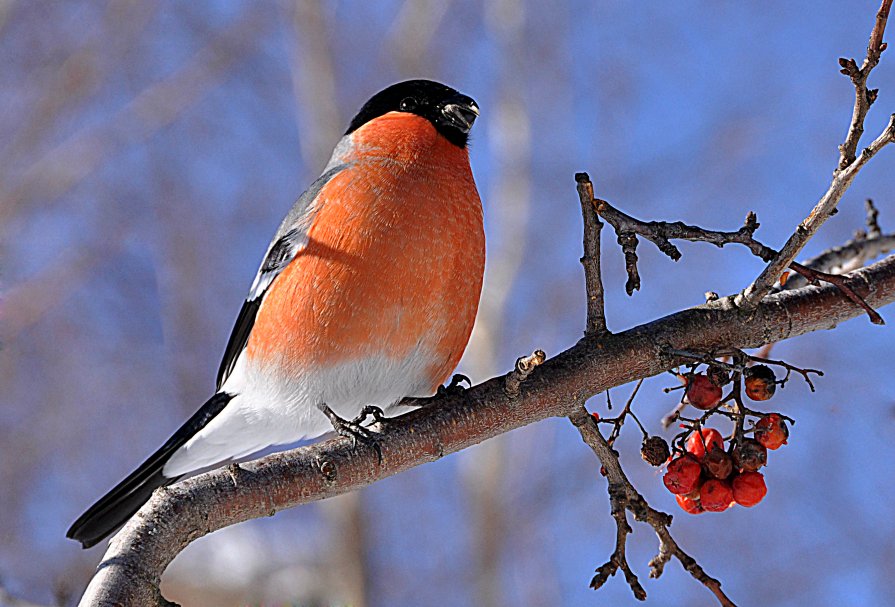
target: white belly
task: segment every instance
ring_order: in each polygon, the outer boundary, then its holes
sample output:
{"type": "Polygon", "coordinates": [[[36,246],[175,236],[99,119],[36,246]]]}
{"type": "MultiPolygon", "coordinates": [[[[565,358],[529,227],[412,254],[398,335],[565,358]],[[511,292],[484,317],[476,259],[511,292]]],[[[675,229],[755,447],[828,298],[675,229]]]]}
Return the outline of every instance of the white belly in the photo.
{"type": "Polygon", "coordinates": [[[429,373],[432,357],[419,349],[405,359],[396,360],[380,355],[343,363],[325,370],[308,371],[298,376],[285,376],[275,365],[272,371],[253,368],[244,355],[240,357],[232,373],[223,386],[222,391],[235,396],[220,413],[172,456],[163,469],[163,475],[170,477],[179,476],[252,455],[271,446],[290,444],[300,440],[314,438],[332,430],[332,425],[317,405],[323,402],[342,418],[354,418],[365,405],[374,405],[386,410],[404,397],[431,396],[431,378],[429,373]]]}

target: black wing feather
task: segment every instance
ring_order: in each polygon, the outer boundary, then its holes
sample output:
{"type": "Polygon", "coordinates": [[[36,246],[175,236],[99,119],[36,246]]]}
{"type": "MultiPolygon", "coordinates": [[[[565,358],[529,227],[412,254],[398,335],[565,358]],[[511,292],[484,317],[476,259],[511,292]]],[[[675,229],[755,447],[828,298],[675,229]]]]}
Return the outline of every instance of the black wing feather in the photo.
{"type": "Polygon", "coordinates": [[[256,316],[261,304],[262,297],[252,300],[246,300],[241,309],[230,337],[217,376],[217,390],[221,389],[222,384],[231,373],[240,354],[245,347],[255,321],[256,316]]]}
{"type": "Polygon", "coordinates": [[[292,229],[276,241],[269,251],[263,262],[256,279],[256,285],[260,292],[253,292],[244,303],[239,314],[228,342],[217,376],[217,390],[220,390],[224,382],[232,371],[241,352],[245,348],[264,295],[270,284],[264,285],[265,281],[272,282],[278,273],[295,258],[296,241],[300,236],[298,230],[292,229]]]}
{"type": "Polygon", "coordinates": [[[278,231],[273,244],[266,255],[248,296],[242,307],[227,345],[217,376],[217,389],[220,390],[223,384],[232,372],[238,358],[246,346],[264,295],[278,275],[294,258],[304,242],[305,232],[303,228],[297,227],[308,208],[326,184],[337,174],[350,165],[338,164],[328,169],[304,192],[283,221],[278,231]]]}

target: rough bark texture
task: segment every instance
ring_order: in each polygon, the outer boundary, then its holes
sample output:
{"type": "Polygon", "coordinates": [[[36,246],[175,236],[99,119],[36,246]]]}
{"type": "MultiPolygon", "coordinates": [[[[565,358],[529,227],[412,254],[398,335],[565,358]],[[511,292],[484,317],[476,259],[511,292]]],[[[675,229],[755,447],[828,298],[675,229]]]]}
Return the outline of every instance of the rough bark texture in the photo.
{"type": "MultiPolygon", "coordinates": [[[[333,439],[235,467],[213,471],[159,491],[114,538],[80,604],[86,606],[139,605],[167,605],[158,590],[161,576],[172,559],[192,541],[208,533],[233,524],[350,491],[465,448],[505,432],[549,417],[575,415],[582,400],[615,386],[663,372],[681,362],[666,352],[668,348],[703,351],[724,347],[752,348],[822,329],[833,329],[838,323],[864,313],[833,286],[828,285],[783,292],[764,299],[751,313],[734,306],[731,297],[686,310],[618,334],[606,334],[595,340],[584,340],[540,365],[508,395],[506,376],[495,377],[460,394],[446,394],[425,407],[386,424],[380,437],[381,463],[374,449],[360,445],[355,451],[347,439],[333,439]]],[[[876,308],[895,301],[895,255],[852,274],[855,290],[876,308]]]]}

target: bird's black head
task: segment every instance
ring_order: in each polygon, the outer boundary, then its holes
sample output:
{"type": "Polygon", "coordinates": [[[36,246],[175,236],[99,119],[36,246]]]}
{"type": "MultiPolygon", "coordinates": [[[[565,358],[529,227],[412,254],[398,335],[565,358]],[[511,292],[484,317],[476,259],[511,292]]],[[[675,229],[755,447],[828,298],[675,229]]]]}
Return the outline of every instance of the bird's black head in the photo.
{"type": "Polygon", "coordinates": [[[392,111],[416,114],[430,121],[440,133],[452,143],[462,148],[466,146],[471,126],[479,114],[478,107],[473,99],[448,86],[428,80],[410,80],[395,84],[377,93],[364,105],[352,121],[346,133],[350,134],[372,120],[392,111]]]}

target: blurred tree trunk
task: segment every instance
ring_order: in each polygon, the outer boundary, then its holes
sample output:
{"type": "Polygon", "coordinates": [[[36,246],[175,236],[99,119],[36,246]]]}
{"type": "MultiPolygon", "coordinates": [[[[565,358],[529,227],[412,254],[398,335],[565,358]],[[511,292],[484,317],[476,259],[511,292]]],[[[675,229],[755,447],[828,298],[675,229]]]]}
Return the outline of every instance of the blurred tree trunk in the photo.
{"type": "MultiPolygon", "coordinates": [[[[500,49],[498,54],[506,63],[499,68],[500,78],[497,85],[497,103],[493,110],[489,134],[495,145],[496,169],[493,173],[493,186],[485,197],[488,201],[489,231],[488,263],[482,300],[467,359],[470,372],[477,378],[493,376],[505,367],[500,348],[504,344],[507,305],[523,261],[520,251],[526,251],[531,202],[531,120],[522,96],[526,88],[523,62],[524,52],[525,4],[520,0],[490,0],[485,7],[487,29],[500,49]]],[[[502,568],[512,524],[505,504],[508,436],[500,436],[475,448],[466,455],[462,471],[469,496],[473,546],[472,571],[477,606],[496,607],[507,604],[502,568]]]]}

